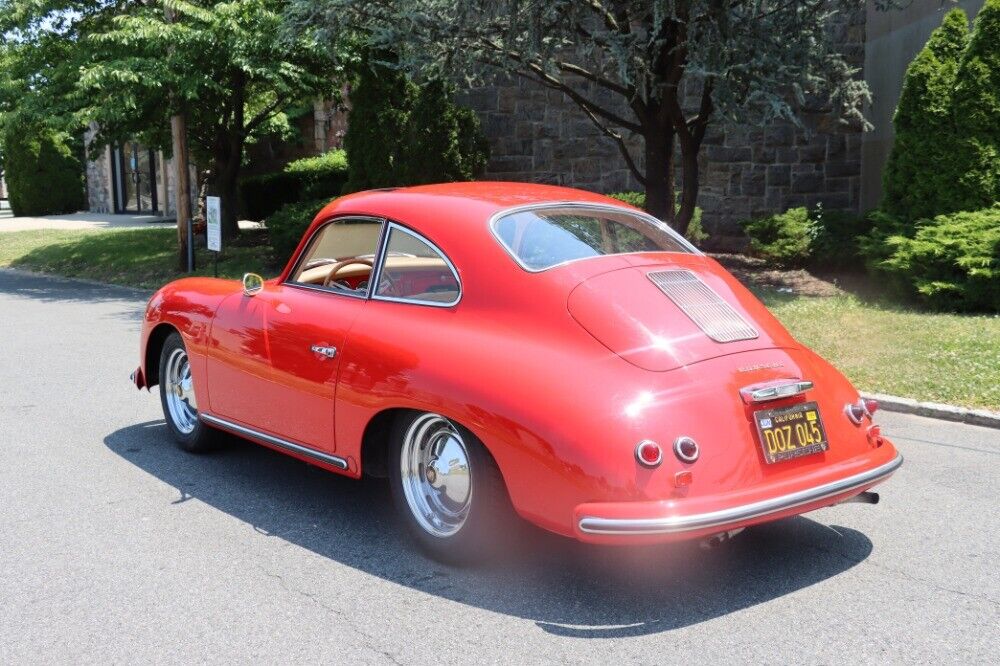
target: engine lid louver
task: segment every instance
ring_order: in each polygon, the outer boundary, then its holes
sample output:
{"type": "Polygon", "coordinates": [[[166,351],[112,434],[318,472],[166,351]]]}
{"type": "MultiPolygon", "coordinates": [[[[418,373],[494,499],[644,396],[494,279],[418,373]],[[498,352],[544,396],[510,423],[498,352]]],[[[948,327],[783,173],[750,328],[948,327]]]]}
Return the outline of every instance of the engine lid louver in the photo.
{"type": "Polygon", "coordinates": [[[712,340],[723,343],[754,339],[759,336],[759,332],[714,291],[703,282],[691,270],[667,270],[648,273],[649,279],[688,317],[712,340]]]}

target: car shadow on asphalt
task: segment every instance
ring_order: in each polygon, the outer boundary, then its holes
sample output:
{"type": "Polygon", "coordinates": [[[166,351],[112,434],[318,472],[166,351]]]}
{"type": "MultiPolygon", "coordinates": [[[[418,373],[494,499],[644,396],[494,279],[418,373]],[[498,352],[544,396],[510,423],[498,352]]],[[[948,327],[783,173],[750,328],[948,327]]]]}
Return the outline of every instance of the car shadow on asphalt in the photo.
{"type": "Polygon", "coordinates": [[[489,562],[470,568],[455,568],[432,561],[419,552],[396,521],[386,482],[378,479],[352,481],[243,440],[229,437],[220,451],[199,457],[181,452],[170,439],[163,421],[153,421],[123,428],[105,437],[105,445],[114,453],[178,490],[174,504],[194,498],[246,523],[265,538],[279,538],[337,562],[409,588],[498,613],[528,619],[550,634],[578,638],[603,638],[641,636],[689,626],[782,597],[841,574],[867,558],[874,547],[865,535],[853,529],[826,525],[801,516],[751,528],[721,547],[706,551],[691,543],[644,547],[600,547],[581,544],[525,525],[506,550],[489,562]]]}
{"type": "Polygon", "coordinates": [[[101,284],[80,280],[0,268],[0,293],[50,303],[77,302],[82,303],[121,302],[123,306],[121,311],[112,315],[103,315],[130,321],[142,321],[146,302],[150,292],[121,286],[101,284]]]}

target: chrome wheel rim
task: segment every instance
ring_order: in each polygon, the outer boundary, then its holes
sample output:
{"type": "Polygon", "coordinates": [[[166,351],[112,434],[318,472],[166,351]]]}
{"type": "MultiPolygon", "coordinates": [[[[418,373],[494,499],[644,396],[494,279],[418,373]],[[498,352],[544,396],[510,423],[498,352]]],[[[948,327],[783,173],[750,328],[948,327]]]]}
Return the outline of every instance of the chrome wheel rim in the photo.
{"type": "Polygon", "coordinates": [[[197,423],[197,405],[194,392],[189,361],[184,349],[175,349],[170,354],[166,362],[164,388],[169,416],[174,426],[183,434],[190,434],[194,429],[197,423]]]}
{"type": "Polygon", "coordinates": [[[415,420],[408,429],[403,441],[400,459],[402,486],[406,500],[412,515],[423,530],[436,537],[447,537],[455,534],[462,528],[468,516],[472,495],[472,480],[467,447],[458,431],[446,418],[436,414],[424,414],[415,420]]]}

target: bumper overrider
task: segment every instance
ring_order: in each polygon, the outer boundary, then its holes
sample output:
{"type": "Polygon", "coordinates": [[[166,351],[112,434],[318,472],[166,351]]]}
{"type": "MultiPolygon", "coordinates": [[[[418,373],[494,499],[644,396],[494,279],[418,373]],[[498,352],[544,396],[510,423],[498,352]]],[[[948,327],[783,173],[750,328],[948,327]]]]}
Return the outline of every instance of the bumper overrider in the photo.
{"type": "Polygon", "coordinates": [[[695,538],[801,513],[841,502],[862,492],[892,475],[904,461],[897,452],[894,457],[873,467],[802,489],[744,503],[723,503],[722,508],[685,510],[684,501],[654,502],[600,503],[578,505],[575,512],[577,538],[583,541],[610,543],[637,541],[665,541],[695,538]]]}

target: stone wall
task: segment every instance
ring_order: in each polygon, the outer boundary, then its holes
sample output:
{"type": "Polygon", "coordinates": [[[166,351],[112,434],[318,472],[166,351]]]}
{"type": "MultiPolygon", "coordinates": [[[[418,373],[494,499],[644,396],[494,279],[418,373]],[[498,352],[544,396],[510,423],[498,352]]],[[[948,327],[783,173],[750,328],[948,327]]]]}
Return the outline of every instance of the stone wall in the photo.
{"type": "MultiPolygon", "coordinates": [[[[767,127],[716,124],[705,138],[701,154],[699,206],[703,209],[703,223],[718,249],[741,248],[746,243],[738,221],[802,205],[860,212],[861,171],[861,128],[841,126],[820,109],[806,117],[804,129],[782,122],[767,127]]],[[[606,193],[641,189],[625,164],[614,141],[606,137],[567,96],[523,79],[500,78],[490,85],[462,92],[458,100],[478,112],[492,149],[485,178],[558,184],[606,193]]],[[[850,60],[860,67],[864,62],[865,14],[863,9],[832,23],[830,27],[850,60]]],[[[633,156],[643,169],[640,138],[629,140],[633,156]]],[[[582,85],[584,94],[599,96],[600,92],[582,85]]]]}
{"type": "Polygon", "coordinates": [[[97,213],[110,213],[114,212],[112,189],[111,158],[110,148],[106,146],[99,147],[91,144],[97,129],[93,124],[85,133],[84,140],[86,160],[85,171],[88,205],[88,210],[97,213]]]}

